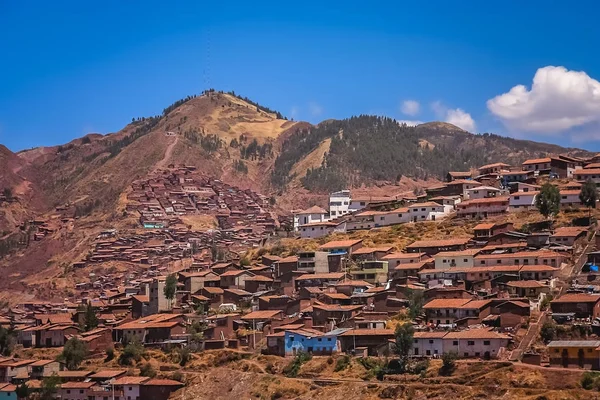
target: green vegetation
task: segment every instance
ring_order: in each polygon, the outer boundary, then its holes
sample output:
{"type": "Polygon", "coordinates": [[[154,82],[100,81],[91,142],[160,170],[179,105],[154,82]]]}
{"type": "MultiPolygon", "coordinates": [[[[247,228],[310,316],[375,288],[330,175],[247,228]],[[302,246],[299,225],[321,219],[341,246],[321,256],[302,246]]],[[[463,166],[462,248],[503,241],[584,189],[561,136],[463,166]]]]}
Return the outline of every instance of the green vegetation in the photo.
{"type": "Polygon", "coordinates": [[[60,383],[60,378],[54,373],[52,376],[44,378],[41,383],[41,387],[39,393],[39,400],[54,400],[60,383]]]}
{"type": "Polygon", "coordinates": [[[344,355],[337,359],[336,365],[334,369],[335,372],[338,372],[344,370],[350,365],[351,361],[351,359],[349,355],[344,354],[344,355]]]}
{"type": "Polygon", "coordinates": [[[99,322],[94,309],[90,302],[85,308],[84,323],[84,329],[85,331],[89,331],[94,329],[97,328],[99,322]]]}
{"type": "Polygon", "coordinates": [[[451,351],[442,355],[442,365],[439,371],[440,375],[447,376],[452,374],[456,368],[456,361],[458,357],[456,352],[451,351]]]}
{"type": "Polygon", "coordinates": [[[197,95],[190,95],[185,98],[176,101],[167,107],[163,109],[163,116],[165,116],[178,107],[191,100],[197,97],[195,96],[197,95]]]}
{"type": "Polygon", "coordinates": [[[8,329],[0,326],[0,354],[3,356],[9,356],[12,354],[16,341],[16,337],[15,333],[12,329],[8,329]]]}
{"type": "Polygon", "coordinates": [[[29,397],[30,393],[29,387],[23,382],[22,384],[18,385],[15,391],[16,394],[18,399],[26,399],[29,397]]]}
{"type": "Polygon", "coordinates": [[[248,168],[245,163],[241,160],[235,160],[233,164],[234,168],[236,171],[241,173],[246,174],[248,173],[248,168]]]}
{"type": "Polygon", "coordinates": [[[597,372],[587,371],[582,376],[580,383],[581,387],[586,390],[600,390],[600,373],[597,372]]]}
{"type": "Polygon", "coordinates": [[[198,144],[208,153],[211,154],[218,150],[223,146],[223,142],[217,135],[213,134],[206,134],[200,133],[194,130],[191,130],[184,133],[184,137],[193,143],[198,144]]]}
{"type": "Polygon", "coordinates": [[[395,332],[395,344],[394,349],[395,353],[399,356],[400,370],[405,370],[408,363],[409,355],[413,345],[414,329],[411,323],[408,322],[397,326],[395,332]]]}
{"type": "Polygon", "coordinates": [[[114,359],[115,354],[115,350],[114,349],[111,345],[110,347],[107,347],[105,351],[106,355],[105,362],[108,362],[114,359]]]}
{"type": "Polygon", "coordinates": [[[177,287],[177,278],[176,274],[172,273],[173,274],[169,274],[166,278],[165,285],[163,291],[164,294],[166,298],[169,302],[169,308],[171,308],[173,299],[174,299],[177,287]]]}
{"type": "Polygon", "coordinates": [[[539,193],[536,198],[536,206],[538,210],[543,216],[547,218],[556,216],[559,212],[560,208],[560,192],[558,188],[547,181],[541,188],[539,193]]]}
{"type": "Polygon", "coordinates": [[[412,291],[408,297],[409,302],[408,313],[409,317],[413,320],[422,314],[423,307],[424,303],[424,297],[422,291],[418,290],[419,291],[412,291]]]}
{"type": "Polygon", "coordinates": [[[133,341],[126,345],[119,357],[118,362],[121,365],[128,366],[133,364],[132,361],[139,363],[145,355],[145,350],[142,344],[136,341],[133,341]]]}
{"type": "Polygon", "coordinates": [[[6,186],[3,190],[3,195],[6,199],[8,201],[12,200],[13,196],[13,193],[11,188],[7,187],[6,186]]]}
{"type": "MultiPolygon", "coordinates": [[[[275,114],[277,119],[284,119],[288,119],[279,112],[271,109],[267,107],[261,105],[253,101],[246,97],[243,97],[237,94],[232,90],[232,91],[226,93],[257,107],[257,111],[261,111],[261,110],[268,113],[275,114]]],[[[214,92],[214,89],[208,90],[214,92]]]]}
{"type": "Polygon", "coordinates": [[[256,139],[252,139],[254,140],[247,146],[240,146],[240,154],[243,159],[248,159],[252,160],[261,159],[272,156],[273,152],[273,147],[272,143],[264,143],[263,145],[259,145],[256,139]]]}
{"type": "Polygon", "coordinates": [[[591,218],[591,209],[596,207],[597,197],[597,191],[596,184],[589,178],[582,187],[579,196],[580,200],[584,206],[588,207],[589,215],[591,218]]]}
{"type": "Polygon", "coordinates": [[[144,376],[147,377],[152,378],[156,377],[157,373],[155,369],[153,367],[149,362],[147,362],[140,366],[140,376],[144,376]]]}
{"type": "Polygon", "coordinates": [[[86,343],[74,337],[66,342],[63,349],[62,353],[59,355],[58,360],[64,362],[68,370],[74,370],[78,369],[82,362],[87,357],[89,353],[88,348],[86,343]]]}
{"type": "Polygon", "coordinates": [[[550,321],[546,321],[548,322],[545,322],[540,330],[540,335],[544,342],[547,343],[555,339],[555,338],[557,334],[557,329],[555,323],[550,321]]]}
{"type": "Polygon", "coordinates": [[[298,374],[302,365],[312,359],[312,355],[304,352],[299,352],[294,359],[284,368],[283,372],[286,376],[292,378],[297,377],[298,374]]]}

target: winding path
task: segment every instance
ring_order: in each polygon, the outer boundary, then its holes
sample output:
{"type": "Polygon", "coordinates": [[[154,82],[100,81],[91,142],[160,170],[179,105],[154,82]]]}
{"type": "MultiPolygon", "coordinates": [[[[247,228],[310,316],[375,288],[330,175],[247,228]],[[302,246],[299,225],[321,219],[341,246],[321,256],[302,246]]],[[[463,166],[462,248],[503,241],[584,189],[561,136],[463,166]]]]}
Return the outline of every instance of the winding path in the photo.
{"type": "Polygon", "coordinates": [[[160,160],[155,166],[154,171],[165,168],[171,158],[175,146],[178,142],[179,136],[174,136],[175,139],[168,146],[165,152],[163,159],[160,160]]]}

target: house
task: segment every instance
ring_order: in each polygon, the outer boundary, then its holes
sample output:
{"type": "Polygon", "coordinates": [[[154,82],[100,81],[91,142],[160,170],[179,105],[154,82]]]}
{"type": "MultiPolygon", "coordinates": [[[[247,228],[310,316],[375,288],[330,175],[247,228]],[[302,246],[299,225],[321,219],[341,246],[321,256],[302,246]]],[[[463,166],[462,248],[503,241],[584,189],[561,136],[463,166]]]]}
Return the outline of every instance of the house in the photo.
{"type": "Polygon", "coordinates": [[[363,247],[354,251],[352,255],[352,260],[360,262],[361,261],[378,261],[388,254],[393,250],[393,246],[384,246],[380,247],[372,247],[374,248],[367,247],[363,247]]]}
{"type": "Polygon", "coordinates": [[[353,280],[363,280],[369,283],[374,284],[380,284],[385,283],[388,279],[388,261],[361,261],[358,265],[358,269],[351,269],[349,273],[353,280]]]}
{"type": "Polygon", "coordinates": [[[332,234],[336,229],[339,224],[332,222],[325,221],[321,222],[313,222],[299,226],[300,238],[318,238],[332,234]]]}
{"type": "Polygon", "coordinates": [[[549,174],[551,170],[551,158],[547,157],[546,158],[534,159],[529,159],[522,163],[522,167],[524,171],[532,171],[536,172],[540,174],[549,174]]]}
{"type": "Polygon", "coordinates": [[[439,204],[444,206],[444,214],[449,214],[456,210],[456,205],[462,201],[461,196],[436,196],[431,198],[430,197],[430,201],[435,202],[439,204]]]}
{"type": "Polygon", "coordinates": [[[112,332],[110,328],[100,327],[87,332],[81,332],[77,337],[86,343],[90,354],[97,354],[104,351],[113,344],[112,336],[112,332]]]}
{"type": "Polygon", "coordinates": [[[143,382],[140,387],[140,399],[167,400],[171,397],[171,394],[185,385],[181,382],[167,379],[158,379],[154,378],[143,382]]]}
{"type": "Polygon", "coordinates": [[[569,190],[560,190],[560,206],[563,208],[576,208],[581,207],[582,203],[579,197],[581,192],[581,189],[569,190]]]}
{"type": "Polygon", "coordinates": [[[577,368],[590,369],[596,370],[600,369],[600,340],[558,340],[548,343],[549,357],[551,367],[577,368]]]}
{"type": "Polygon", "coordinates": [[[411,204],[408,206],[410,221],[413,222],[425,221],[429,220],[433,221],[438,220],[445,215],[445,207],[438,203],[430,201],[431,202],[411,204]]]}
{"type": "Polygon", "coordinates": [[[334,326],[338,323],[348,319],[352,317],[362,309],[362,305],[350,305],[328,304],[315,304],[312,305],[313,311],[313,326],[328,326],[329,323],[334,326]]]}
{"type": "Polygon", "coordinates": [[[139,376],[123,376],[111,382],[115,390],[123,393],[124,398],[132,400],[137,399],[141,399],[140,395],[141,391],[141,385],[150,379],[149,377],[139,376]]]}
{"type": "Polygon", "coordinates": [[[431,268],[433,263],[431,259],[415,263],[410,263],[398,264],[394,267],[389,269],[389,279],[398,279],[418,276],[418,273],[426,268],[431,268]]]}
{"type": "Polygon", "coordinates": [[[460,179],[471,179],[472,177],[472,173],[470,172],[454,171],[450,171],[446,176],[446,180],[447,182],[451,182],[460,179]]]}
{"type": "Polygon", "coordinates": [[[591,168],[587,169],[578,169],[573,173],[574,179],[578,181],[583,182],[590,180],[597,185],[600,183],[600,168],[591,168]]]}
{"type": "Polygon", "coordinates": [[[500,173],[500,177],[505,187],[514,183],[529,182],[535,180],[534,171],[525,171],[521,169],[512,169],[512,167],[509,171],[505,171],[500,173]]]}
{"type": "Polygon", "coordinates": [[[467,250],[455,251],[442,252],[435,254],[433,257],[435,261],[435,269],[444,269],[457,267],[458,268],[470,268],[474,266],[474,257],[479,253],[479,249],[471,249],[467,250]]]}
{"type": "Polygon", "coordinates": [[[1,399],[12,400],[16,400],[18,399],[17,392],[17,386],[13,384],[4,384],[0,385],[0,397],[1,399]]]}
{"type": "Polygon", "coordinates": [[[368,355],[377,355],[377,349],[383,344],[394,338],[394,329],[349,329],[338,336],[340,341],[341,351],[347,352],[359,349],[366,348],[368,355]]]}
{"type": "Polygon", "coordinates": [[[423,307],[426,315],[426,319],[430,324],[443,325],[452,325],[456,324],[458,320],[465,318],[470,320],[475,323],[480,323],[483,318],[490,314],[491,301],[487,300],[474,300],[473,299],[434,299],[427,303],[423,307]]]}
{"type": "Polygon", "coordinates": [[[341,216],[345,215],[349,213],[349,207],[351,200],[351,195],[349,190],[341,190],[343,191],[334,192],[330,194],[329,199],[329,211],[331,218],[337,218],[341,216]]]}
{"type": "Polygon", "coordinates": [[[135,295],[131,296],[132,302],[132,311],[131,311],[133,319],[137,319],[150,314],[149,309],[149,296],[145,295],[135,295]]]}
{"type": "Polygon", "coordinates": [[[551,166],[551,172],[559,178],[565,179],[566,178],[572,178],[576,170],[581,168],[582,164],[581,160],[576,158],[563,155],[559,155],[558,157],[551,157],[550,168],[551,166]]]}
{"type": "Polygon", "coordinates": [[[227,271],[220,275],[220,288],[244,288],[246,279],[254,277],[254,274],[246,270],[230,270],[232,271],[227,271]]]}
{"type": "Polygon", "coordinates": [[[490,164],[484,165],[478,168],[479,174],[482,175],[497,174],[511,167],[510,166],[510,165],[503,163],[492,163],[494,164],[490,164]]]}
{"type": "Polygon", "coordinates": [[[399,207],[401,208],[396,208],[389,211],[381,211],[373,213],[373,222],[375,227],[389,226],[407,223],[411,221],[409,210],[407,207],[399,207]]]}
{"type": "Polygon", "coordinates": [[[199,290],[205,286],[218,286],[220,283],[220,279],[218,274],[212,270],[202,270],[204,271],[192,272],[180,272],[179,274],[180,280],[183,280],[184,286],[185,291],[189,292],[193,294],[197,293],[199,290]]]}
{"type": "Polygon", "coordinates": [[[39,360],[29,364],[30,371],[29,375],[32,379],[36,379],[41,380],[46,376],[50,376],[55,373],[57,373],[62,370],[63,366],[58,361],[50,360],[39,360]]]}
{"type": "Polygon", "coordinates": [[[298,231],[300,226],[318,222],[325,222],[329,219],[329,215],[327,211],[322,208],[317,206],[313,206],[305,210],[295,212],[293,217],[294,221],[293,223],[294,231],[298,231]]]}
{"type": "Polygon", "coordinates": [[[329,252],[325,251],[305,251],[298,254],[297,262],[297,266],[298,271],[305,273],[327,273],[330,271],[329,264],[329,252]]]}
{"type": "Polygon", "coordinates": [[[342,272],[335,272],[337,273],[308,274],[304,274],[296,278],[295,279],[296,288],[298,289],[305,286],[308,287],[321,287],[327,284],[336,284],[341,282],[346,278],[346,274],[342,272]]]}
{"type": "Polygon", "coordinates": [[[249,305],[253,297],[252,293],[246,291],[241,289],[229,288],[231,289],[224,289],[223,302],[226,303],[231,303],[236,305],[245,304],[249,305]]]}
{"type": "Polygon", "coordinates": [[[184,324],[183,315],[179,314],[155,314],[133,321],[127,322],[114,328],[116,341],[129,342],[135,340],[142,344],[162,342],[177,337],[185,336],[186,328],[184,324]]]}
{"type": "Polygon", "coordinates": [[[550,293],[550,287],[536,280],[523,280],[521,281],[510,281],[506,283],[507,288],[509,293],[512,297],[517,297],[522,298],[524,297],[538,299],[542,293],[550,293]]]}
{"type": "Polygon", "coordinates": [[[564,257],[559,253],[547,250],[540,250],[538,251],[522,251],[514,253],[488,254],[480,254],[475,256],[475,265],[480,266],[514,265],[548,265],[554,267],[560,267],[564,257]]]}
{"type": "Polygon", "coordinates": [[[482,198],[463,201],[457,205],[457,214],[459,217],[474,218],[487,218],[493,216],[502,214],[507,212],[509,208],[509,196],[497,196],[499,197],[487,198],[482,198]]]}
{"type": "Polygon", "coordinates": [[[261,291],[272,290],[274,283],[274,279],[270,278],[260,275],[256,275],[253,277],[247,278],[245,281],[245,289],[247,292],[254,293],[261,291]]]}
{"type": "Polygon", "coordinates": [[[564,246],[573,246],[585,238],[587,234],[587,229],[579,227],[560,227],[562,228],[557,228],[551,236],[549,240],[551,244],[559,245],[564,246]]]}
{"type": "Polygon", "coordinates": [[[362,240],[340,240],[338,241],[331,241],[321,245],[319,249],[330,253],[339,254],[346,254],[351,257],[353,251],[360,249],[362,246],[362,240]]]}
{"type": "Polygon", "coordinates": [[[474,188],[465,190],[464,199],[467,200],[487,198],[501,196],[502,190],[494,187],[486,186],[480,186],[474,188]]]}
{"type": "Polygon", "coordinates": [[[17,359],[9,358],[0,360],[0,382],[12,382],[14,379],[19,378],[21,379],[29,376],[30,366],[37,360],[25,359],[17,359]]]}
{"type": "Polygon", "coordinates": [[[287,356],[294,356],[300,352],[304,352],[319,355],[330,355],[339,351],[338,335],[344,332],[344,329],[338,329],[326,333],[312,329],[306,328],[291,330],[286,330],[284,334],[284,344],[285,342],[284,353],[287,356]]]}
{"type": "Polygon", "coordinates": [[[567,293],[556,299],[555,299],[550,302],[550,306],[553,313],[574,313],[577,318],[594,318],[600,316],[600,295],[596,294],[574,293],[567,293]]]}
{"type": "Polygon", "coordinates": [[[92,389],[96,384],[95,382],[65,382],[60,385],[58,392],[60,399],[69,400],[89,400],[89,394],[92,389]]]}
{"type": "Polygon", "coordinates": [[[386,261],[389,263],[389,267],[392,268],[397,266],[401,264],[409,264],[418,263],[423,261],[429,258],[425,253],[410,253],[394,252],[381,257],[381,261],[386,261]]]}
{"type": "Polygon", "coordinates": [[[448,332],[443,331],[441,332],[415,332],[413,335],[413,343],[411,356],[415,357],[419,357],[423,356],[428,357],[436,357],[444,354],[443,343],[443,338],[448,332]]]}
{"type": "Polygon", "coordinates": [[[477,225],[473,228],[474,232],[474,236],[476,240],[486,240],[495,235],[499,233],[507,232],[513,229],[513,224],[508,222],[502,223],[481,223],[477,225]]]}
{"type": "Polygon", "coordinates": [[[428,255],[436,254],[442,251],[452,251],[465,250],[467,244],[470,240],[470,238],[457,238],[453,239],[431,240],[420,240],[412,243],[405,248],[408,253],[424,253],[428,255]]]}
{"type": "Polygon", "coordinates": [[[498,358],[502,350],[507,348],[511,340],[509,336],[490,330],[484,328],[480,328],[447,333],[443,338],[443,343],[444,353],[455,352],[461,357],[480,357],[486,359],[498,358]]]}

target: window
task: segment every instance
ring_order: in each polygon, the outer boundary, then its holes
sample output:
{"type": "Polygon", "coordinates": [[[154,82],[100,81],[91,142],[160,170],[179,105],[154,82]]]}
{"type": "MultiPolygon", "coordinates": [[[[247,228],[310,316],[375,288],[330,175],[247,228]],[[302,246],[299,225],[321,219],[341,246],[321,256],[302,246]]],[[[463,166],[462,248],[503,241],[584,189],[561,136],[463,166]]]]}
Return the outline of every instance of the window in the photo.
{"type": "Polygon", "coordinates": [[[427,356],[431,355],[431,351],[430,350],[426,350],[426,355],[429,355],[427,356]]]}
{"type": "Polygon", "coordinates": [[[474,344],[474,341],[469,341],[466,343],[470,346],[474,346],[475,342],[474,344]]]}
{"type": "Polygon", "coordinates": [[[360,202],[361,207],[362,206],[365,206],[365,202],[360,202]]]}
{"type": "Polygon", "coordinates": [[[426,211],[426,208],[421,208],[421,211],[426,211]]]}
{"type": "Polygon", "coordinates": [[[465,352],[464,355],[464,357],[469,357],[469,353],[467,352],[465,352]]]}
{"type": "Polygon", "coordinates": [[[322,338],[318,338],[318,342],[321,342],[322,340],[322,338]]]}
{"type": "Polygon", "coordinates": [[[467,261],[469,260],[465,258],[463,261],[465,263],[469,262],[467,261]]]}
{"type": "Polygon", "coordinates": [[[567,199],[567,196],[562,196],[562,199],[565,200],[567,199]]]}
{"type": "Polygon", "coordinates": [[[453,341],[453,345],[456,346],[458,346],[459,341],[458,343],[458,341],[453,341]]]}
{"type": "Polygon", "coordinates": [[[385,220],[385,217],[382,216],[381,218],[380,216],[380,220],[383,221],[385,220]]]}
{"type": "Polygon", "coordinates": [[[400,217],[401,219],[402,215],[401,213],[397,215],[399,216],[397,217],[400,217]]]}
{"type": "Polygon", "coordinates": [[[489,346],[490,345],[490,341],[488,340],[484,340],[483,343],[484,345],[489,346]]]}
{"type": "Polygon", "coordinates": [[[432,344],[435,342],[433,340],[429,340],[429,343],[432,344]]]}
{"type": "Polygon", "coordinates": [[[516,200],[519,200],[520,198],[520,196],[514,196],[515,201],[516,200]]]}
{"type": "Polygon", "coordinates": [[[416,345],[418,343],[418,339],[414,339],[413,341],[416,345]]]}
{"type": "Polygon", "coordinates": [[[333,340],[330,338],[328,338],[327,341],[329,341],[329,342],[333,340]]]}

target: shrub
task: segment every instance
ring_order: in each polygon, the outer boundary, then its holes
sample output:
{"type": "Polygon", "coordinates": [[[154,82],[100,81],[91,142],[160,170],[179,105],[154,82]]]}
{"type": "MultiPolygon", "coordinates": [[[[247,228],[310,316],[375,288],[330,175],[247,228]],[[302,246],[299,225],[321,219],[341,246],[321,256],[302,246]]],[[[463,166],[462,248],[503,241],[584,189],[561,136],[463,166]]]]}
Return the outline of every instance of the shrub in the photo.
{"type": "Polygon", "coordinates": [[[449,352],[442,355],[442,366],[439,371],[441,375],[451,375],[454,371],[456,367],[456,360],[458,356],[456,352],[449,352]]]}
{"type": "Polygon", "coordinates": [[[582,388],[588,390],[597,389],[600,385],[600,374],[599,374],[595,372],[588,371],[583,374],[581,379],[580,384],[582,388]]]}
{"type": "Polygon", "coordinates": [[[180,359],[179,363],[181,366],[185,366],[191,359],[191,352],[189,348],[185,347],[179,350],[179,355],[180,359]]]}
{"type": "Polygon", "coordinates": [[[312,359],[312,355],[304,352],[299,352],[296,356],[283,370],[284,374],[288,377],[297,377],[298,374],[302,365],[312,359]]]}
{"type": "Polygon", "coordinates": [[[342,357],[338,358],[334,371],[338,372],[343,370],[347,368],[350,364],[351,360],[349,356],[347,355],[343,355],[342,357]]]}
{"type": "Polygon", "coordinates": [[[543,340],[547,343],[553,340],[556,336],[557,332],[556,325],[552,322],[545,322],[542,327],[540,331],[540,335],[543,340]]]}
{"type": "Polygon", "coordinates": [[[148,362],[147,362],[140,366],[140,375],[143,376],[147,377],[152,378],[156,377],[157,373],[150,363],[148,362]]]}
{"type": "Polygon", "coordinates": [[[114,348],[111,346],[106,349],[106,357],[105,361],[107,362],[113,360],[114,358],[115,353],[114,352],[114,348]]]}
{"type": "Polygon", "coordinates": [[[70,338],[65,344],[62,353],[58,356],[59,360],[64,362],[69,370],[74,370],[78,368],[83,361],[88,355],[88,349],[86,343],[76,338],[70,338]]]}
{"type": "Polygon", "coordinates": [[[410,366],[410,372],[414,374],[424,374],[428,369],[430,364],[429,359],[424,359],[426,360],[419,361],[410,366]]]}
{"type": "Polygon", "coordinates": [[[139,343],[134,341],[130,343],[124,348],[119,357],[118,363],[121,365],[132,365],[132,361],[140,362],[142,358],[145,354],[145,350],[143,346],[139,343]]]}
{"type": "Polygon", "coordinates": [[[183,373],[179,371],[175,371],[171,376],[171,379],[184,383],[185,381],[185,377],[183,373]]]}

